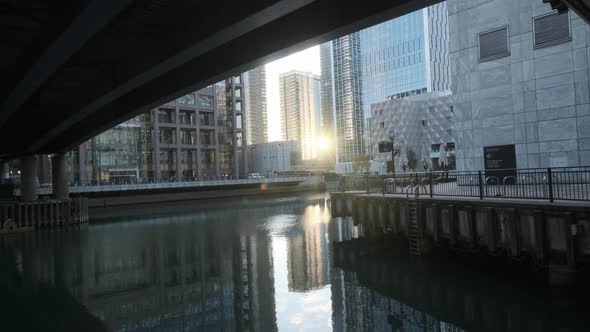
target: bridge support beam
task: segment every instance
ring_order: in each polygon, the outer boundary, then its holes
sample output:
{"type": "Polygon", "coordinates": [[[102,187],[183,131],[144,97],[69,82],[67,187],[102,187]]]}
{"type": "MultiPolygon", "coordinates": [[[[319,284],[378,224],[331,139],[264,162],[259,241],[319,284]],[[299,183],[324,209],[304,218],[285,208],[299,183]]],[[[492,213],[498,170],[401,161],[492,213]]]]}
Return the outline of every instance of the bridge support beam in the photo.
{"type": "Polygon", "coordinates": [[[53,194],[56,199],[61,200],[65,200],[69,199],[69,189],[68,185],[66,168],[65,153],[55,153],[52,158],[52,182],[53,194]]]}
{"type": "Polygon", "coordinates": [[[21,157],[21,168],[20,181],[21,199],[24,201],[33,201],[37,200],[38,196],[38,188],[39,186],[37,178],[37,168],[38,164],[36,155],[29,156],[21,157]]]}

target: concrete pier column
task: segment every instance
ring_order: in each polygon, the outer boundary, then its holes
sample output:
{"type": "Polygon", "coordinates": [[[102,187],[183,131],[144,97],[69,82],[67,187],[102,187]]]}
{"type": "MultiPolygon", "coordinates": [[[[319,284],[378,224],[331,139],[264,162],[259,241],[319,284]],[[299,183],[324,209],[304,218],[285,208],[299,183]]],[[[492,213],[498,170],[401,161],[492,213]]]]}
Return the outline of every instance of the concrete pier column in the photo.
{"type": "Polygon", "coordinates": [[[38,196],[38,189],[39,185],[37,179],[37,157],[34,155],[30,156],[26,156],[21,158],[21,168],[20,181],[21,199],[24,201],[33,201],[37,200],[38,196]]]}
{"type": "Polygon", "coordinates": [[[61,153],[55,153],[52,158],[52,183],[53,193],[55,198],[61,200],[65,200],[69,199],[69,189],[68,185],[66,167],[65,154],[61,153]]]}
{"type": "Polygon", "coordinates": [[[0,163],[0,183],[6,183],[10,177],[10,166],[9,161],[5,161],[0,163]]]}

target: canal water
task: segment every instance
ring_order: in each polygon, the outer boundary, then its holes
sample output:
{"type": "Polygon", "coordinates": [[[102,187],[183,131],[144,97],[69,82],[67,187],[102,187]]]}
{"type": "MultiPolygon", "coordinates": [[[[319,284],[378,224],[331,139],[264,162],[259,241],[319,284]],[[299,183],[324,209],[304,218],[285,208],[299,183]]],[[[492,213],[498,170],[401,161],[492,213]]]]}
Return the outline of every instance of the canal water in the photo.
{"type": "Polygon", "coordinates": [[[321,193],[291,197],[257,198],[240,198],[112,210],[110,215],[95,216],[94,223],[86,229],[17,234],[0,238],[0,330],[7,331],[507,331],[589,331],[590,325],[587,303],[580,294],[547,287],[539,282],[517,278],[511,268],[469,269],[463,264],[451,259],[418,260],[407,255],[401,246],[376,247],[361,240],[349,241],[362,232],[347,219],[331,219],[329,197],[321,193]],[[331,245],[342,240],[344,245],[331,245]]]}

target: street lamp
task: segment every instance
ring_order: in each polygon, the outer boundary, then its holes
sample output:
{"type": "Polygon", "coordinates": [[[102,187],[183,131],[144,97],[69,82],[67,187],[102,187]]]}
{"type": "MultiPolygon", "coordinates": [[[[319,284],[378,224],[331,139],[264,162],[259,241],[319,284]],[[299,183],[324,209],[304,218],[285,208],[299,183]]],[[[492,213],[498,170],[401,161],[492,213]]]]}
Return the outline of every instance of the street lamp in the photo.
{"type": "Polygon", "coordinates": [[[391,148],[392,166],[392,175],[396,176],[395,175],[395,158],[394,160],[395,154],[394,142],[395,136],[393,129],[392,131],[389,131],[389,138],[391,141],[391,148]]]}

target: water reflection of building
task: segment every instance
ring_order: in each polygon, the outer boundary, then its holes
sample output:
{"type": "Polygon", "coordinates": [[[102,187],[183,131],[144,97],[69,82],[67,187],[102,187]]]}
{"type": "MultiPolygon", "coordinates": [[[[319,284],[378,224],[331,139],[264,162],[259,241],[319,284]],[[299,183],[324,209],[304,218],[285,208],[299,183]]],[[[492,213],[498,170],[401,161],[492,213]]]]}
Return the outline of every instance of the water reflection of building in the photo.
{"type": "Polygon", "coordinates": [[[329,283],[329,252],[327,235],[327,224],[323,218],[322,211],[326,210],[317,205],[315,206],[308,206],[304,211],[302,223],[299,228],[293,230],[289,235],[287,244],[288,254],[287,260],[288,266],[288,285],[290,291],[304,292],[319,288],[329,283]]]}
{"type": "Polygon", "coordinates": [[[496,264],[477,264],[447,259],[442,255],[434,257],[423,257],[418,261],[394,245],[385,255],[364,255],[359,252],[366,252],[367,247],[358,241],[345,241],[335,245],[333,249],[334,268],[331,272],[334,329],[341,331],[412,331],[454,332],[469,331],[487,332],[506,331],[587,331],[590,324],[586,314],[588,306],[584,296],[573,296],[585,294],[586,286],[582,281],[579,288],[566,294],[539,282],[539,276],[519,269],[508,275],[498,273],[496,264]]]}
{"type": "Polygon", "coordinates": [[[200,329],[220,331],[246,330],[253,331],[276,331],[273,279],[273,270],[269,240],[266,234],[253,230],[249,235],[235,231],[226,232],[219,227],[208,227],[199,223],[183,224],[181,232],[167,230],[164,225],[158,228],[134,230],[119,233],[112,230],[93,231],[93,236],[79,241],[78,235],[58,234],[47,235],[61,238],[45,241],[52,244],[60,243],[60,247],[49,249],[42,243],[28,243],[30,249],[21,253],[20,264],[21,274],[31,279],[31,284],[48,284],[64,288],[93,314],[100,318],[111,331],[161,330],[190,331],[200,329]]]}
{"type": "Polygon", "coordinates": [[[270,240],[269,236],[256,232],[245,232],[250,235],[239,235],[239,245],[234,246],[234,265],[235,309],[239,324],[236,330],[245,331],[276,331],[274,287],[273,267],[270,240]]]}

